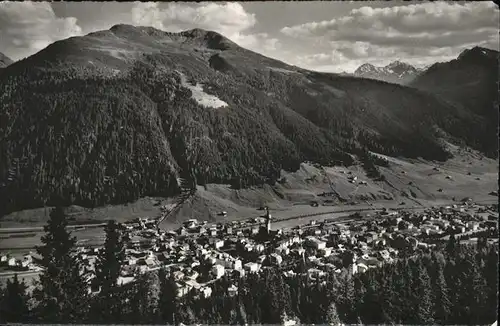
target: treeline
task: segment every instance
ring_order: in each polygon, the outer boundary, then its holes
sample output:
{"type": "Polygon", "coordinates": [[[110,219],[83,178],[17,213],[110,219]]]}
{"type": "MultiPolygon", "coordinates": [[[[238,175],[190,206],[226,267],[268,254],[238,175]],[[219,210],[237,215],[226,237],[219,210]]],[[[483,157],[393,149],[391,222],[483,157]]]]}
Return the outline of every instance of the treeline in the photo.
{"type": "Polygon", "coordinates": [[[38,263],[45,268],[31,295],[26,292],[26,285],[16,277],[2,290],[0,304],[1,322],[48,323],[122,323],[149,324],[154,323],[183,324],[276,324],[292,319],[309,324],[441,324],[492,324],[496,319],[497,295],[498,247],[482,239],[475,245],[460,245],[453,236],[446,245],[429,254],[421,254],[354,275],[346,268],[339,274],[331,272],[319,279],[314,280],[304,274],[308,267],[304,260],[292,269],[294,273],[286,277],[281,269],[270,267],[257,274],[249,274],[243,277],[227,276],[211,284],[212,292],[208,298],[193,290],[181,297],[173,275],[164,269],[138,276],[135,282],[118,286],[117,281],[124,258],[124,249],[127,245],[122,236],[120,227],[112,221],[107,224],[105,247],[99,252],[94,273],[89,273],[76,251],[75,241],[65,229],[66,223],[62,208],[52,210],[39,251],[43,258],[38,263]],[[101,291],[91,296],[87,290],[89,282],[101,291]]]}
{"type": "Polygon", "coordinates": [[[361,160],[362,166],[366,173],[368,177],[377,181],[385,181],[385,175],[381,174],[380,170],[378,166],[388,167],[389,163],[387,160],[375,155],[371,153],[365,148],[364,148],[357,151],[359,159],[361,160]]]}

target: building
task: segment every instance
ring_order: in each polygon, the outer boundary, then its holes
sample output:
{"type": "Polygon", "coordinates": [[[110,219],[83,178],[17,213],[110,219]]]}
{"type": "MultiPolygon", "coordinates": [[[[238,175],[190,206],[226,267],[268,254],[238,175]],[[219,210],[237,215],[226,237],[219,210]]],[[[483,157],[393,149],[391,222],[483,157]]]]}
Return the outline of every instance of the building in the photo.
{"type": "Polygon", "coordinates": [[[233,296],[237,295],[238,291],[238,289],[234,284],[232,285],[228,288],[228,292],[229,296],[233,296]]]}
{"type": "Polygon", "coordinates": [[[320,249],[319,252],[321,256],[328,257],[332,254],[332,248],[328,247],[327,247],[320,249]]]}
{"type": "Polygon", "coordinates": [[[251,273],[255,273],[259,271],[260,269],[260,265],[256,263],[252,262],[247,262],[249,263],[244,264],[244,269],[251,273]]]}
{"type": "Polygon", "coordinates": [[[210,297],[212,293],[212,289],[209,287],[202,287],[201,289],[200,287],[200,292],[203,297],[206,298],[210,297]]]}
{"type": "Polygon", "coordinates": [[[216,279],[218,279],[222,277],[225,273],[225,269],[224,266],[217,264],[212,267],[212,273],[216,279]]]}
{"type": "Polygon", "coordinates": [[[235,261],[234,259],[233,265],[233,269],[237,270],[241,270],[243,268],[242,263],[242,261],[238,259],[236,259],[235,261]]]}
{"type": "Polygon", "coordinates": [[[311,237],[306,240],[306,245],[307,245],[317,250],[324,249],[326,248],[326,242],[313,237],[311,237]]]}
{"type": "Polygon", "coordinates": [[[275,265],[279,265],[283,262],[283,258],[279,255],[275,253],[274,253],[269,256],[269,257],[271,264],[275,265]]]}
{"type": "Polygon", "coordinates": [[[269,235],[271,231],[271,221],[272,217],[270,213],[269,214],[269,210],[267,206],[266,208],[266,213],[265,217],[266,221],[266,230],[269,235]]]}

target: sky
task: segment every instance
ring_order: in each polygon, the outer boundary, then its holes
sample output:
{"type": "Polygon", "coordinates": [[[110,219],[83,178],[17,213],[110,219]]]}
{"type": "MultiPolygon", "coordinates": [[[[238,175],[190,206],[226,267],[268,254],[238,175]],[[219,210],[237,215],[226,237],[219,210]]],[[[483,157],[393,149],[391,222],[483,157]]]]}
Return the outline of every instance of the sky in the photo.
{"type": "Polygon", "coordinates": [[[142,26],[151,26],[162,30],[175,32],[195,28],[200,28],[219,32],[241,46],[264,55],[307,69],[330,72],[352,72],[364,62],[380,66],[399,60],[421,67],[437,62],[453,60],[465,49],[478,46],[499,50],[499,9],[493,2],[485,1],[472,2],[372,1],[348,2],[344,1],[320,2],[267,2],[184,2],[157,3],[148,2],[0,2],[0,51],[14,60],[18,60],[36,53],[55,41],[109,28],[120,23],[142,26]]]}

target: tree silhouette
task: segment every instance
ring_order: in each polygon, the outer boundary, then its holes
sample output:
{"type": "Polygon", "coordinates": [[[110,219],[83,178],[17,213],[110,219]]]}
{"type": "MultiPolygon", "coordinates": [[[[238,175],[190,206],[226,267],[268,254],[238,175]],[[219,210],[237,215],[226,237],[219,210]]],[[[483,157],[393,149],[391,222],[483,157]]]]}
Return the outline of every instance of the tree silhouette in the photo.
{"type": "Polygon", "coordinates": [[[56,207],[51,211],[49,220],[46,226],[44,226],[45,235],[41,237],[42,246],[37,247],[37,251],[43,257],[38,262],[44,269],[40,277],[39,287],[34,292],[35,297],[38,301],[37,316],[45,322],[60,322],[65,323],[82,321],[87,315],[88,303],[88,288],[86,280],[87,275],[84,274],[82,263],[75,251],[76,238],[70,236],[70,233],[66,230],[67,221],[62,207],[56,207]]]}
{"type": "Polygon", "coordinates": [[[167,275],[164,269],[160,269],[159,273],[160,285],[160,292],[159,296],[158,309],[160,321],[169,324],[175,324],[175,315],[177,310],[178,304],[177,297],[178,291],[177,286],[173,277],[171,274],[167,275]]]}
{"type": "Polygon", "coordinates": [[[29,297],[26,292],[27,287],[24,281],[19,281],[17,273],[15,274],[13,280],[8,279],[5,290],[2,296],[0,296],[0,322],[16,323],[28,321],[29,316],[28,301],[29,297]]]}
{"type": "Polygon", "coordinates": [[[328,306],[327,314],[326,319],[328,324],[331,325],[340,325],[341,323],[340,319],[338,315],[337,308],[335,302],[331,302],[328,306]]]}
{"type": "Polygon", "coordinates": [[[125,251],[124,242],[119,227],[113,219],[107,223],[105,228],[106,238],[103,249],[99,253],[96,265],[96,283],[100,288],[100,292],[96,301],[103,322],[111,322],[119,317],[121,313],[121,299],[118,290],[118,285],[117,283],[125,256],[125,251]]]}

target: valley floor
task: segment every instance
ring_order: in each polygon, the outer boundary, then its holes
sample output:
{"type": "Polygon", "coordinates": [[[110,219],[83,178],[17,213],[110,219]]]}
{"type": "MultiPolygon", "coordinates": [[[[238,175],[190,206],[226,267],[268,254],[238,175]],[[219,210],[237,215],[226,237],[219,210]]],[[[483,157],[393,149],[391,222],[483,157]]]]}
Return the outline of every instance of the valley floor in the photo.
{"type": "MultiPolygon", "coordinates": [[[[404,208],[416,209],[437,206],[450,205],[470,197],[475,203],[490,204],[498,202],[498,197],[491,194],[498,189],[498,162],[484,157],[473,151],[467,151],[449,145],[456,157],[442,164],[420,160],[412,160],[387,157],[390,163],[389,167],[380,167],[382,174],[386,177],[386,181],[371,181],[360,165],[355,165],[348,167],[322,167],[304,162],[298,171],[290,173],[283,171],[281,181],[274,186],[253,187],[249,189],[235,190],[226,185],[217,185],[211,184],[204,187],[199,186],[196,195],[182,205],[174,215],[170,216],[161,223],[160,227],[164,229],[173,229],[179,227],[183,221],[193,218],[210,222],[223,222],[246,219],[262,215],[258,208],[264,206],[269,206],[277,228],[287,228],[306,223],[313,218],[317,220],[348,215],[357,210],[370,211],[374,210],[404,208]],[[343,203],[330,194],[333,190],[347,201],[343,203]],[[218,216],[221,211],[227,212],[227,217],[218,216]],[[356,182],[350,182],[349,178],[357,177],[356,182]],[[319,203],[317,207],[311,206],[313,202],[319,203]]],[[[92,209],[73,206],[67,210],[73,230],[79,242],[88,246],[100,245],[104,239],[102,224],[107,218],[123,222],[138,218],[156,218],[161,214],[160,207],[174,202],[175,198],[143,198],[133,203],[92,209]]],[[[18,212],[2,217],[0,221],[0,252],[13,254],[29,251],[39,244],[43,226],[48,219],[49,209],[40,208],[18,212]]]]}

